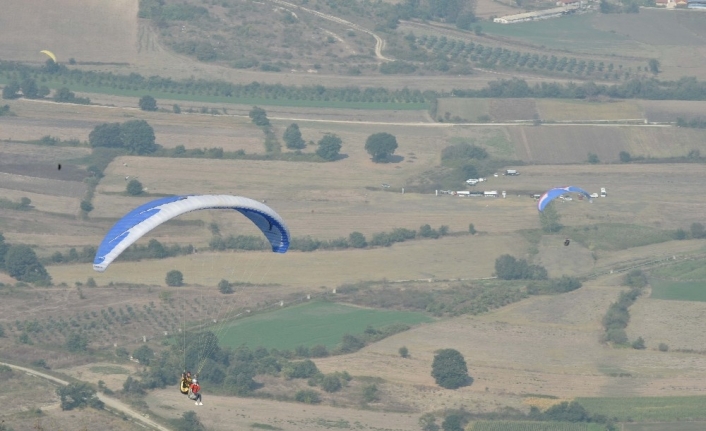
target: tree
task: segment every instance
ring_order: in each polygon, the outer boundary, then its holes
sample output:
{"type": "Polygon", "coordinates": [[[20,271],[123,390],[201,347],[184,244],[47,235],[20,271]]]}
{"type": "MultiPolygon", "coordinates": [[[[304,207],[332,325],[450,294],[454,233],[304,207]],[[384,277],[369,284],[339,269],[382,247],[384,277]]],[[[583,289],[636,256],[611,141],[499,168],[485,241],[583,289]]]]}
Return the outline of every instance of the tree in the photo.
{"type": "Polygon", "coordinates": [[[588,162],[591,164],[598,164],[600,161],[597,155],[594,153],[589,152],[587,158],[588,156],[588,162]]]}
{"type": "Polygon", "coordinates": [[[339,155],[339,152],[342,146],[342,141],[336,134],[327,133],[323,138],[319,140],[318,145],[318,149],[316,150],[316,154],[323,159],[328,161],[332,161],[337,159],[339,155]]]}
{"type": "Polygon", "coordinates": [[[167,273],[165,281],[168,286],[178,287],[183,285],[183,275],[180,271],[176,270],[172,270],[167,273]]]}
{"type": "Polygon", "coordinates": [[[40,86],[37,95],[37,97],[41,98],[45,98],[47,96],[51,93],[51,91],[48,86],[40,86]]]}
{"type": "Polygon", "coordinates": [[[339,377],[334,374],[330,375],[326,375],[322,380],[321,386],[324,391],[331,393],[335,392],[341,389],[342,385],[339,377]]]}
{"type": "Polygon", "coordinates": [[[157,102],[155,98],[149,95],[144,95],[146,96],[141,97],[139,101],[139,106],[141,110],[146,111],[157,111],[158,107],[157,106],[157,102]]]}
{"type": "Polygon", "coordinates": [[[123,393],[130,395],[141,395],[145,393],[144,388],[140,381],[132,378],[132,376],[128,376],[126,380],[123,384],[123,393]]]}
{"type": "Polygon", "coordinates": [[[73,332],[68,335],[65,342],[65,346],[68,351],[76,353],[80,352],[84,352],[87,350],[88,342],[87,336],[73,332]]]}
{"type": "Polygon", "coordinates": [[[179,105],[178,104],[174,104],[172,108],[173,108],[173,113],[178,114],[182,113],[181,112],[181,109],[179,105]]]}
{"type": "Polygon", "coordinates": [[[706,231],[703,224],[696,222],[690,226],[690,229],[691,237],[695,239],[704,238],[702,237],[706,236],[706,231]]]}
{"type": "Polygon", "coordinates": [[[264,109],[254,106],[249,113],[249,116],[254,124],[261,127],[269,126],[270,124],[269,120],[264,109]]]}
{"type": "Polygon", "coordinates": [[[12,81],[4,86],[2,95],[3,99],[15,99],[19,96],[18,92],[20,91],[20,84],[16,81],[12,81]]]}
{"type": "Polygon", "coordinates": [[[202,424],[194,411],[188,411],[183,413],[181,419],[172,420],[173,428],[178,431],[205,431],[206,429],[204,425],[202,424]]]}
{"type": "Polygon", "coordinates": [[[560,217],[556,208],[554,202],[550,202],[544,209],[544,210],[539,213],[540,223],[543,231],[549,233],[558,232],[562,227],[560,221],[560,217]]]}
{"type": "Polygon", "coordinates": [[[652,74],[656,75],[659,73],[660,63],[657,59],[650,59],[648,62],[649,69],[652,74]]]}
{"type": "Polygon", "coordinates": [[[151,360],[154,356],[154,351],[146,345],[144,344],[139,347],[133,352],[132,356],[139,361],[140,364],[145,365],[149,365],[151,360]]]}
{"type": "Polygon", "coordinates": [[[124,123],[120,126],[120,138],[124,147],[130,151],[130,153],[139,155],[153,153],[157,148],[155,141],[154,129],[144,120],[132,120],[124,123]]]}
{"type": "Polygon", "coordinates": [[[289,126],[288,126],[284,133],[283,138],[286,144],[286,147],[292,149],[302,149],[306,147],[306,142],[302,138],[302,136],[299,127],[296,123],[293,123],[289,126]]]}
{"type": "Polygon", "coordinates": [[[70,89],[66,87],[63,87],[56,91],[56,92],[54,96],[54,100],[58,102],[70,102],[75,101],[76,97],[74,93],[70,91],[70,89]]]}
{"type": "Polygon", "coordinates": [[[419,418],[419,425],[423,431],[438,431],[440,427],[436,423],[436,418],[433,413],[426,413],[419,418]]]}
{"type": "Polygon", "coordinates": [[[473,380],[468,374],[466,362],[461,353],[454,349],[443,349],[436,352],[432,365],[432,377],[434,377],[437,384],[448,389],[454,389],[471,384],[473,380]]]}
{"type": "Polygon", "coordinates": [[[395,136],[388,133],[381,132],[371,135],[367,138],[365,146],[366,151],[371,155],[374,162],[384,162],[388,161],[389,156],[392,155],[398,146],[395,136]]]}
{"type": "Polygon", "coordinates": [[[662,352],[667,352],[669,350],[669,346],[665,343],[660,343],[658,347],[658,350],[662,352]]]}
{"type": "Polygon", "coordinates": [[[355,231],[357,232],[353,232],[349,235],[349,239],[348,241],[351,247],[356,248],[363,248],[367,246],[368,245],[365,237],[362,233],[355,231]]]}
{"type": "Polygon", "coordinates": [[[219,292],[223,294],[230,294],[234,292],[233,287],[232,289],[231,283],[224,279],[223,279],[219,282],[218,286],[219,292]]]}
{"type": "Polygon", "coordinates": [[[620,161],[623,163],[629,163],[631,160],[631,154],[625,151],[621,151],[619,154],[620,161]]]}
{"type": "Polygon", "coordinates": [[[469,232],[471,235],[475,235],[477,232],[475,228],[473,223],[470,223],[469,226],[469,232]]]}
{"type": "Polygon", "coordinates": [[[11,245],[5,253],[4,266],[9,275],[21,281],[48,284],[51,280],[51,278],[42,264],[37,257],[33,249],[26,245],[11,245]]]}
{"type": "Polygon", "coordinates": [[[646,348],[644,339],[640,336],[632,343],[632,347],[633,349],[642,350],[646,348]]]}
{"type": "Polygon", "coordinates": [[[119,148],[123,147],[123,142],[121,138],[121,127],[120,123],[104,123],[95,127],[89,134],[89,144],[94,148],[98,147],[119,148]]]}
{"type": "Polygon", "coordinates": [[[142,194],[143,192],[143,188],[142,183],[135,179],[131,179],[128,183],[126,187],[126,191],[128,195],[134,196],[138,196],[142,194]]]}
{"type": "Polygon", "coordinates": [[[456,27],[463,30],[471,30],[471,24],[477,20],[473,12],[468,11],[461,14],[456,20],[456,27]]]}
{"type": "Polygon", "coordinates": [[[80,204],[80,206],[81,210],[87,213],[91,212],[94,208],[91,202],[86,200],[82,200],[80,204]]]}
{"type": "Polygon", "coordinates": [[[408,358],[409,356],[409,352],[407,347],[405,346],[401,346],[398,351],[399,355],[403,358],[408,358]]]}
{"type": "Polygon", "coordinates": [[[30,99],[34,99],[38,97],[38,88],[35,80],[31,78],[26,78],[21,85],[21,89],[24,97],[30,99]]]}
{"type": "Polygon", "coordinates": [[[456,413],[452,413],[447,416],[442,423],[442,429],[445,431],[463,431],[464,417],[460,414],[456,413]]]}
{"type": "Polygon", "coordinates": [[[82,383],[73,383],[57,388],[56,393],[60,397],[61,405],[61,409],[65,411],[71,410],[75,408],[87,406],[93,407],[99,409],[103,407],[103,403],[97,398],[95,390],[87,383],[80,382],[82,383]]]}

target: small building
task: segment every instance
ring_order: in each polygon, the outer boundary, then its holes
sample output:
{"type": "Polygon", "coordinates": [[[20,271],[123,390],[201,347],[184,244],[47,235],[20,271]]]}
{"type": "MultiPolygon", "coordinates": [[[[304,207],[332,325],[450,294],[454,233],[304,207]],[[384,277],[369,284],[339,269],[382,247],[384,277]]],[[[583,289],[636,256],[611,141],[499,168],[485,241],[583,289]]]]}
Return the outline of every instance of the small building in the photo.
{"type": "Polygon", "coordinates": [[[498,197],[498,192],[496,191],[484,191],[484,197],[498,197]]]}
{"type": "Polygon", "coordinates": [[[511,169],[507,169],[505,175],[510,176],[515,176],[519,175],[519,172],[517,170],[511,169]]]}
{"type": "Polygon", "coordinates": [[[581,0],[558,0],[556,3],[557,6],[564,6],[575,5],[579,5],[581,4],[581,0]]]}
{"type": "Polygon", "coordinates": [[[687,8],[691,9],[701,9],[706,10],[706,0],[688,0],[687,8]]]}
{"type": "Polygon", "coordinates": [[[570,4],[555,8],[512,15],[502,16],[504,17],[494,18],[494,23],[508,24],[532,21],[557,17],[575,12],[577,10],[581,8],[581,2],[577,1],[570,4]]]}

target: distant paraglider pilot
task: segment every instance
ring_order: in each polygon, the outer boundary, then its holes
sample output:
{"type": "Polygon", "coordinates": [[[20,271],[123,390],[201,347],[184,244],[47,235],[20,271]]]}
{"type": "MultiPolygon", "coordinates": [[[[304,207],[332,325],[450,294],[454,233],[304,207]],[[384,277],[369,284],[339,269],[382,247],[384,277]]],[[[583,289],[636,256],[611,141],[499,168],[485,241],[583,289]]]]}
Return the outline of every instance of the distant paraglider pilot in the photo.
{"type": "Polygon", "coordinates": [[[564,246],[569,246],[570,244],[570,239],[566,238],[568,239],[565,239],[564,244],[564,246]]]}
{"type": "Polygon", "coordinates": [[[191,400],[194,400],[196,405],[203,405],[202,401],[201,403],[202,397],[200,391],[200,386],[198,383],[198,379],[194,378],[189,388],[189,395],[188,395],[191,400]]]}

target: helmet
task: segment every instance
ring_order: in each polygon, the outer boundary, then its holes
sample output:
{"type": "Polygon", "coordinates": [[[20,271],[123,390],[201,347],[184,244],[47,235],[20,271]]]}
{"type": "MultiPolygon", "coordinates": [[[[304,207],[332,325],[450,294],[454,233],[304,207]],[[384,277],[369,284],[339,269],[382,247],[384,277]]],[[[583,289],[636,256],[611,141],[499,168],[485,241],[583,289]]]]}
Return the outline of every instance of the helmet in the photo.
{"type": "Polygon", "coordinates": [[[195,377],[192,381],[194,383],[198,383],[198,381],[195,377]]]}

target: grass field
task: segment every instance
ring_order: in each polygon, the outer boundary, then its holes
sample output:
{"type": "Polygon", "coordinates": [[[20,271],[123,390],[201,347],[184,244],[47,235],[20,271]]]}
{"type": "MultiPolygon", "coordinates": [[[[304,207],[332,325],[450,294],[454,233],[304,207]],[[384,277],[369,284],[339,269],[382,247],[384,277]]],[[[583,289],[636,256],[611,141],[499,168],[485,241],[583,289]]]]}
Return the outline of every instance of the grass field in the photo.
{"type": "Polygon", "coordinates": [[[672,232],[667,231],[648,226],[644,226],[625,224],[599,224],[601,225],[586,226],[578,228],[569,228],[561,231],[575,241],[592,250],[617,250],[633,248],[672,240],[673,236],[672,232]]]}
{"type": "Polygon", "coordinates": [[[644,115],[639,105],[636,101],[617,101],[603,102],[581,101],[546,99],[537,99],[536,102],[539,118],[544,121],[592,121],[636,119],[642,119],[644,115]]]}
{"type": "Polygon", "coordinates": [[[706,411],[704,407],[706,403],[706,396],[693,396],[689,397],[641,397],[619,398],[577,398],[576,400],[592,414],[601,414],[611,418],[615,417],[622,421],[661,421],[665,422],[674,421],[684,421],[697,420],[706,418],[706,411]]]}
{"type": "Polygon", "coordinates": [[[593,25],[593,14],[584,14],[546,20],[508,25],[493,23],[482,23],[483,31],[493,35],[519,39],[540,46],[544,46],[555,49],[564,49],[572,51],[602,53],[611,48],[631,42],[626,37],[613,33],[596,29],[593,25]]]}
{"type": "Polygon", "coordinates": [[[413,325],[433,320],[421,313],[376,310],[323,302],[313,302],[308,304],[293,306],[282,310],[265,313],[219,327],[216,332],[222,345],[232,347],[247,345],[252,348],[262,346],[267,348],[292,349],[301,345],[309,347],[316,345],[323,345],[331,349],[339,344],[344,334],[360,335],[369,326],[378,328],[394,323],[413,325]]]}
{"type": "Polygon", "coordinates": [[[606,429],[602,425],[589,423],[553,422],[521,421],[479,421],[474,423],[470,431],[603,431],[606,429]]]}
{"type": "Polygon", "coordinates": [[[706,301],[706,281],[676,282],[678,281],[651,281],[650,284],[652,288],[651,298],[656,299],[691,301],[706,301]]]}
{"type": "Polygon", "coordinates": [[[656,278],[660,278],[685,281],[694,280],[706,280],[706,262],[702,259],[686,261],[663,268],[658,268],[652,271],[651,275],[656,278]]]}

